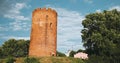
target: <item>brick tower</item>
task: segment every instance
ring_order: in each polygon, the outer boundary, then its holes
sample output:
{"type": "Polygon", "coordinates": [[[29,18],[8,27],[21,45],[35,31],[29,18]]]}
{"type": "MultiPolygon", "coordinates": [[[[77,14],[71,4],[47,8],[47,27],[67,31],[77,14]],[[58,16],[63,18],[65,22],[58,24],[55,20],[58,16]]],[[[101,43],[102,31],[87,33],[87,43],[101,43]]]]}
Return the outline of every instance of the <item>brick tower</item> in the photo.
{"type": "Polygon", "coordinates": [[[56,45],[57,41],[56,43],[57,39],[57,15],[56,11],[51,9],[52,8],[45,9],[47,8],[38,8],[34,10],[32,14],[32,27],[31,31],[30,44],[29,52],[29,56],[34,56],[38,57],[49,56],[56,56],[56,45]]]}

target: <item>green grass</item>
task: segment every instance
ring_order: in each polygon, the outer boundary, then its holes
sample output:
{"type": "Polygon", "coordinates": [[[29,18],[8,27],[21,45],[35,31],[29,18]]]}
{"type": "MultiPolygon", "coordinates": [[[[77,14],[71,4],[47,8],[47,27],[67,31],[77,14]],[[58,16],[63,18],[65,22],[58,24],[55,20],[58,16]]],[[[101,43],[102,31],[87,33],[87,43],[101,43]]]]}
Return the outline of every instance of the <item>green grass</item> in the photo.
{"type": "MultiPolygon", "coordinates": [[[[82,60],[77,58],[67,57],[40,57],[35,59],[38,59],[40,63],[86,63],[82,60]]],[[[16,63],[23,63],[25,58],[16,58],[16,63]]],[[[3,58],[0,63],[4,63],[5,62],[3,58]]]]}

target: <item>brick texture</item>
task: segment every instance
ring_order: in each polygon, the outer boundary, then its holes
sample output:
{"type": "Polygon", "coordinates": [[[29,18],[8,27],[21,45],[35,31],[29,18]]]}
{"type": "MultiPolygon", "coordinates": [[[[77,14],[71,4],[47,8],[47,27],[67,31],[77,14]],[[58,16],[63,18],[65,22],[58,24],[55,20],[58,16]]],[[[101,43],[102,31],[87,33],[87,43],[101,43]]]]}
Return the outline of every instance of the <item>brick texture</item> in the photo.
{"type": "Polygon", "coordinates": [[[38,57],[49,56],[56,56],[56,48],[57,44],[56,46],[57,40],[57,12],[54,10],[50,8],[38,8],[34,10],[32,14],[32,26],[31,30],[30,45],[29,52],[29,56],[34,56],[38,57]]]}

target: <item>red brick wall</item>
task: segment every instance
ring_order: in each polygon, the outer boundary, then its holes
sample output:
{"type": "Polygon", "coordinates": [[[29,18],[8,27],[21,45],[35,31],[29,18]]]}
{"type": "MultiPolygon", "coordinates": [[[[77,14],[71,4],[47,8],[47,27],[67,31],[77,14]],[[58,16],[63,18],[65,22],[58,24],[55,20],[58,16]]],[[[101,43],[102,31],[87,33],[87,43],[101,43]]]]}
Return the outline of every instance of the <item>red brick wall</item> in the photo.
{"type": "Polygon", "coordinates": [[[45,56],[52,56],[52,55],[56,56],[56,45],[57,41],[56,43],[57,39],[57,15],[56,11],[49,8],[48,9],[44,8],[38,8],[34,10],[32,14],[32,26],[31,30],[30,45],[29,52],[29,56],[38,56],[36,57],[45,56]]]}

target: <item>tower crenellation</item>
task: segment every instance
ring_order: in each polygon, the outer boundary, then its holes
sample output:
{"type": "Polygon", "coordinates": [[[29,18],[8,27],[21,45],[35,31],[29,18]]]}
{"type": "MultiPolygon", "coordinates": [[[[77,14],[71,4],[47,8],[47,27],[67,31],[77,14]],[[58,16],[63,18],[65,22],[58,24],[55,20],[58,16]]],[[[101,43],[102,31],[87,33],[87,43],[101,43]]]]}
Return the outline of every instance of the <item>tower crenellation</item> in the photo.
{"type": "Polygon", "coordinates": [[[47,12],[45,11],[51,12],[57,15],[57,13],[54,9],[48,8],[36,8],[33,12],[33,13],[41,11],[43,12],[43,11],[47,12]]]}

